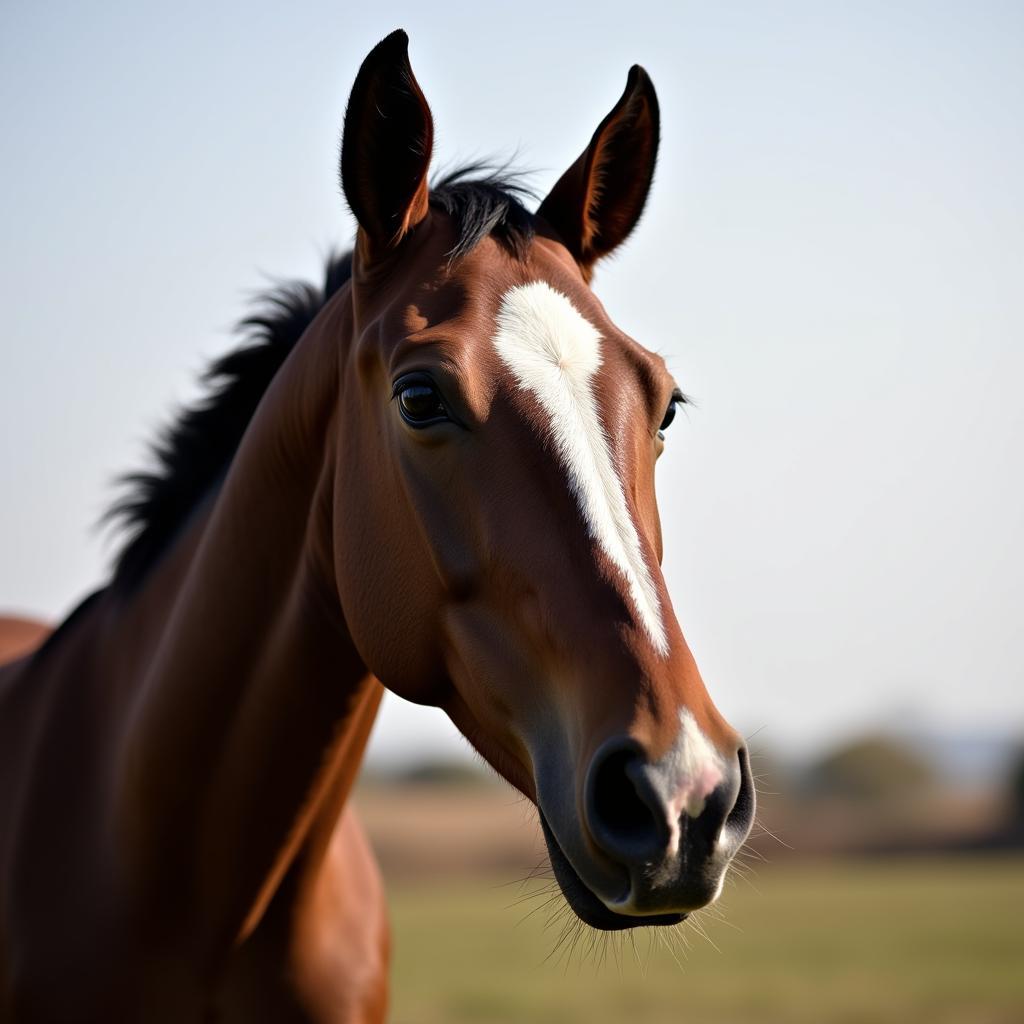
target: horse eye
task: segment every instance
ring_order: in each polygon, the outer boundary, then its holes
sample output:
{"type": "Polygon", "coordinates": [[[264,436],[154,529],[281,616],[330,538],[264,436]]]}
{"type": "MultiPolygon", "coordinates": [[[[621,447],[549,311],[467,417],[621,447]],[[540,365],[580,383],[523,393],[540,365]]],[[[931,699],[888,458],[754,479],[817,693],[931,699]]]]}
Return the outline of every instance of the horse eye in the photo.
{"type": "Polygon", "coordinates": [[[667,408],[662,421],[659,427],[658,432],[659,436],[664,437],[664,432],[671,424],[675,418],[677,409],[680,399],[677,395],[673,395],[667,408]]]}
{"type": "Polygon", "coordinates": [[[414,427],[420,427],[449,419],[441,395],[432,383],[421,380],[402,386],[397,395],[401,415],[408,424],[414,427]]]}

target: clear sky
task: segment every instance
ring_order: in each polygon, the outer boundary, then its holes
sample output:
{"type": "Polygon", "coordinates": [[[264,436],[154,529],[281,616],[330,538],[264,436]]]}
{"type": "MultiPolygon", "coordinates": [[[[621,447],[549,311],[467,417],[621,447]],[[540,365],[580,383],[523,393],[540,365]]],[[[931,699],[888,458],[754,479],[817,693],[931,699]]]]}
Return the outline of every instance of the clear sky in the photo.
{"type": "MultiPolygon", "coordinates": [[[[232,343],[230,327],[268,277],[316,275],[324,251],[349,239],[354,228],[337,191],[336,161],[343,107],[360,60],[376,41],[398,25],[410,31],[412,61],[436,116],[438,162],[516,152],[542,192],[576,155],[621,91],[630,63],[644,64],[660,92],[665,143],[646,219],[620,256],[600,269],[595,288],[622,328],[665,355],[698,406],[675,425],[658,472],[668,577],[679,617],[716,702],[736,725],[781,752],[810,751],[868,724],[1024,731],[1024,5],[1015,2],[711,3],[294,3],[59,4],[6,0],[0,7],[0,303],[3,319],[0,408],[0,607],[58,618],[104,579],[114,542],[95,527],[118,473],[139,464],[146,440],[177,404],[194,396],[196,371],[232,343]]],[[[374,743],[379,754],[453,743],[439,715],[391,702],[374,743]]]]}

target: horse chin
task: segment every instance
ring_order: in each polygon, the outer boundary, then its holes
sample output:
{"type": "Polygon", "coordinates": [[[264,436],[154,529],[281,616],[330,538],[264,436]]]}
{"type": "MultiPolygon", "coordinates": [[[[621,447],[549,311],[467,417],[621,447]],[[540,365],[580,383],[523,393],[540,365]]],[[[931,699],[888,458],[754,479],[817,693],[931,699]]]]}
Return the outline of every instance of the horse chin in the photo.
{"type": "Polygon", "coordinates": [[[555,877],[570,908],[584,923],[598,930],[609,931],[624,930],[642,926],[668,926],[678,924],[686,919],[687,914],[683,912],[665,914],[636,916],[620,914],[609,909],[593,892],[580,877],[561,848],[542,811],[538,808],[539,817],[555,877]]]}

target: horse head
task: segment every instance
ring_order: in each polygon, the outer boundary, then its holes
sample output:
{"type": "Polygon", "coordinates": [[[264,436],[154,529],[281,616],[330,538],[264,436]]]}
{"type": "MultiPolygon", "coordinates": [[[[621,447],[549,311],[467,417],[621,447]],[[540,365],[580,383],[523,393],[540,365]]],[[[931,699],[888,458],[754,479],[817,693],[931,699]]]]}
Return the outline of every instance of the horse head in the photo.
{"type": "Polygon", "coordinates": [[[458,183],[433,193],[429,179],[434,121],[408,60],[406,35],[396,31],[370,52],[357,77],[346,113],[340,168],[344,193],[358,223],[352,282],[352,339],[341,361],[338,457],[331,540],[338,592],[352,638],[366,664],[391,690],[410,700],[442,707],[485,760],[537,805],[554,870],[568,903],[584,922],[606,930],[675,922],[718,896],[726,870],[751,828],[755,800],[745,746],[713,705],[673,610],[661,567],[662,535],[655,493],[655,467],[682,393],[661,359],[614,324],[589,286],[594,265],[624,242],[642,213],[652,180],[659,139],[659,107],[653,85],[641,67],[631,68],[623,95],[533,215],[494,183],[465,184],[458,216],[452,211],[458,183]]]}

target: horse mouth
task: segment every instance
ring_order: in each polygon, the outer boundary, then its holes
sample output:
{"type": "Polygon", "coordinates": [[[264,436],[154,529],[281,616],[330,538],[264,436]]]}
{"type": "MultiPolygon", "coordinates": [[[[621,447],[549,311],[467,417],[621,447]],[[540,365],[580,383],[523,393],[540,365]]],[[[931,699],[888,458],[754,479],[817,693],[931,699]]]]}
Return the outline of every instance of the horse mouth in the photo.
{"type": "Polygon", "coordinates": [[[538,808],[539,817],[554,874],[568,905],[580,920],[597,930],[610,931],[624,930],[642,926],[670,926],[684,921],[688,915],[684,912],[637,916],[619,914],[609,909],[583,881],[561,848],[542,811],[538,808]]]}

